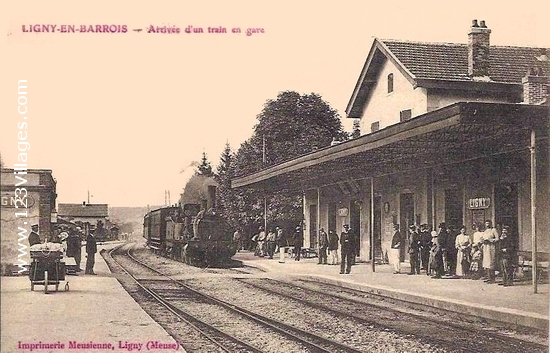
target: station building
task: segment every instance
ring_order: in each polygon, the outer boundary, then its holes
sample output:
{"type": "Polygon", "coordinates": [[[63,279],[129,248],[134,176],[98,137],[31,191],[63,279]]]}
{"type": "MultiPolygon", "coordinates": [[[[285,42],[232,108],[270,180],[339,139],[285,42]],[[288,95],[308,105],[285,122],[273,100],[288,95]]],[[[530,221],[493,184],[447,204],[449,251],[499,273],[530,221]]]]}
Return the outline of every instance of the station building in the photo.
{"type": "Polygon", "coordinates": [[[94,231],[100,227],[100,232],[105,233],[107,229],[107,222],[109,221],[108,204],[94,204],[83,202],[81,204],[75,203],[60,203],[59,208],[58,217],[64,221],[70,222],[81,227],[83,232],[87,235],[89,231],[94,231]]]}
{"type": "MultiPolygon", "coordinates": [[[[347,118],[360,119],[362,136],[232,180],[232,188],[254,188],[268,191],[283,190],[301,192],[303,196],[305,227],[305,246],[315,247],[319,226],[341,233],[343,224],[350,224],[359,234],[359,255],[361,260],[370,260],[382,255],[389,247],[395,223],[405,235],[409,225],[426,223],[435,228],[441,221],[456,228],[464,224],[472,235],[471,224],[489,219],[496,225],[508,225],[520,251],[532,251],[534,238],[539,252],[550,252],[550,193],[548,75],[550,67],[546,48],[499,46],[490,46],[490,30],[483,22],[472,21],[467,44],[433,43],[375,39],[361,71],[346,110],[347,118]]],[[[401,261],[407,260],[407,242],[402,242],[401,261]]]]}
{"type": "MultiPolygon", "coordinates": [[[[54,230],[53,226],[56,221],[56,180],[52,177],[52,170],[42,169],[24,169],[16,170],[2,167],[0,180],[1,190],[1,242],[2,246],[1,254],[2,264],[17,264],[19,234],[23,237],[20,243],[26,246],[30,245],[26,239],[31,230],[31,225],[38,224],[40,240],[49,239],[54,230]],[[21,190],[17,193],[22,201],[16,202],[15,192],[17,187],[21,190]]],[[[28,263],[30,258],[27,254],[24,258],[28,263]]]]}

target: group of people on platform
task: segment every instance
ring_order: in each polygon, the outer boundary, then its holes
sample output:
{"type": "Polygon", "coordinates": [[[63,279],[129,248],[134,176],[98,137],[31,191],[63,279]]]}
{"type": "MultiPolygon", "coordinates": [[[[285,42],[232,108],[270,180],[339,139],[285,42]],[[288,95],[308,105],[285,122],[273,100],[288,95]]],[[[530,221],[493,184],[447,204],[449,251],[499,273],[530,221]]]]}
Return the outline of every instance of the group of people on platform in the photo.
{"type": "MultiPolygon", "coordinates": [[[[82,239],[86,240],[85,250],[86,252],[86,263],[85,274],[96,275],[93,269],[95,264],[95,255],[97,252],[97,244],[93,233],[89,232],[86,237],[81,227],[70,227],[61,225],[55,229],[53,233],[49,239],[44,239],[44,242],[48,242],[61,244],[64,252],[64,256],[74,259],[76,266],[76,272],[81,272],[82,244],[82,239]]],[[[38,224],[31,225],[31,232],[28,237],[30,248],[34,245],[42,243],[38,230],[38,224]]]]}
{"type": "MultiPolygon", "coordinates": [[[[408,237],[403,237],[398,224],[394,224],[394,231],[387,257],[394,273],[401,273],[401,251],[407,241],[410,266],[410,275],[419,274],[423,271],[433,278],[461,278],[482,279],[489,283],[495,283],[495,276],[497,269],[503,280],[501,284],[505,286],[513,286],[513,267],[515,256],[515,243],[509,233],[511,229],[505,225],[500,229],[494,228],[491,221],[473,224],[473,233],[468,235],[466,226],[462,226],[458,232],[444,223],[438,225],[437,230],[433,230],[426,224],[409,226],[408,237]]],[[[340,236],[333,230],[326,231],[320,227],[318,243],[318,264],[340,265],[340,274],[349,274],[357,256],[357,234],[348,224],[344,224],[340,236]],[[340,247],[341,261],[338,261],[338,251],[340,247]]],[[[283,230],[279,227],[270,228],[267,233],[262,225],[252,237],[254,256],[273,258],[275,253],[280,252],[280,262],[284,262],[284,252],[286,247],[292,247],[292,255],[295,261],[300,261],[304,239],[302,227],[297,226],[293,235],[289,237],[283,236],[283,230]]],[[[239,231],[235,231],[234,239],[239,244],[237,249],[242,249],[242,237],[239,231]]]]}
{"type": "MultiPolygon", "coordinates": [[[[433,278],[458,277],[476,279],[483,279],[488,283],[495,283],[495,274],[498,269],[503,279],[501,284],[505,286],[513,286],[513,267],[515,256],[515,243],[509,233],[510,229],[505,225],[499,230],[493,227],[491,220],[485,220],[484,225],[480,223],[473,224],[473,234],[467,234],[466,226],[461,226],[458,235],[444,223],[440,223],[437,230],[431,230],[427,224],[422,224],[419,228],[415,225],[409,226],[408,249],[410,264],[410,275],[419,274],[421,269],[433,278]]],[[[394,273],[400,273],[400,251],[404,240],[399,230],[399,226],[396,223],[388,256],[389,263],[393,266],[394,273]]]]}
{"type": "Polygon", "coordinates": [[[341,251],[340,272],[342,274],[349,274],[351,270],[351,265],[355,264],[356,250],[356,234],[348,224],[344,224],[340,236],[333,230],[329,230],[328,235],[323,227],[319,229],[318,251],[319,264],[337,265],[339,263],[338,254],[339,247],[341,251]]]}
{"type": "MultiPolygon", "coordinates": [[[[351,271],[351,266],[355,263],[357,235],[346,223],[340,236],[332,229],[328,233],[321,227],[319,231],[318,248],[318,264],[336,265],[339,263],[338,258],[338,249],[341,249],[340,274],[349,274],[351,271]]],[[[255,256],[273,258],[275,253],[279,252],[280,256],[280,262],[284,262],[284,252],[287,247],[292,249],[291,254],[295,261],[300,261],[303,252],[302,248],[304,239],[303,235],[303,231],[300,226],[296,226],[294,234],[290,236],[284,236],[283,231],[280,227],[273,227],[266,233],[263,226],[260,226],[257,233],[252,236],[250,250],[253,250],[255,256]]],[[[241,231],[237,230],[234,234],[233,238],[237,245],[238,252],[244,247],[241,231]]]]}
{"type": "MultiPolygon", "coordinates": [[[[257,233],[252,236],[251,241],[255,256],[274,258],[275,253],[283,251],[292,244],[293,246],[293,254],[296,261],[300,261],[303,243],[303,233],[300,226],[297,226],[295,232],[291,238],[284,236],[283,229],[278,226],[270,228],[268,232],[266,232],[263,226],[260,226],[257,233]]],[[[236,240],[238,245],[238,249],[243,248],[240,244],[241,236],[238,230],[234,234],[234,240],[236,240]]]]}

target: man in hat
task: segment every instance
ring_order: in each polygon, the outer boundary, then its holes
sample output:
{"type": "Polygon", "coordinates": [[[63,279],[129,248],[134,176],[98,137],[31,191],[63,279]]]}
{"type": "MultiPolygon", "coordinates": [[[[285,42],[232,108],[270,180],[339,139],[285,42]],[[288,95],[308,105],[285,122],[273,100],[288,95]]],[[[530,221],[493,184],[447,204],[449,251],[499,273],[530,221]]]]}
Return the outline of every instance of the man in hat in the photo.
{"type": "Polygon", "coordinates": [[[95,254],[97,251],[97,246],[95,238],[92,233],[89,233],[86,239],[86,249],[87,257],[85,273],[87,274],[96,275],[93,270],[93,269],[95,262],[95,254]]]}
{"type": "MultiPolygon", "coordinates": [[[[444,274],[450,275],[450,263],[448,253],[449,238],[450,236],[447,230],[447,226],[445,222],[441,222],[438,226],[437,235],[438,246],[441,254],[441,261],[443,269],[444,274]]],[[[454,241],[452,246],[454,249],[454,241]]]]}
{"type": "Polygon", "coordinates": [[[30,246],[41,243],[40,238],[38,232],[38,224],[35,224],[31,226],[31,231],[28,237],[28,239],[30,246]]]}
{"type": "Polygon", "coordinates": [[[273,259],[273,256],[275,252],[276,242],[276,233],[274,228],[270,228],[269,232],[267,233],[266,240],[266,252],[269,258],[269,259],[273,259]]]}
{"type": "Polygon", "coordinates": [[[340,236],[341,254],[341,263],[340,274],[345,274],[343,273],[349,274],[351,270],[352,262],[352,256],[355,256],[355,239],[354,234],[350,232],[350,228],[348,224],[344,224],[344,229],[340,236]]]}
{"type": "Polygon", "coordinates": [[[421,261],[421,265],[422,269],[428,272],[428,268],[430,252],[432,238],[430,233],[430,229],[427,223],[420,226],[420,233],[419,233],[421,245],[420,254],[421,261]]]}
{"type": "Polygon", "coordinates": [[[81,243],[80,232],[81,228],[77,226],[76,230],[69,230],[69,235],[67,239],[67,257],[74,257],[77,269],[77,272],[83,271],[80,266],[81,262],[81,243]]]}
{"type": "Polygon", "coordinates": [[[337,234],[334,230],[329,230],[328,241],[328,250],[330,257],[329,264],[332,265],[337,265],[338,261],[338,257],[337,252],[338,248],[339,238],[337,234]]]}
{"type": "Polygon", "coordinates": [[[394,233],[392,237],[390,252],[389,257],[389,261],[393,268],[395,274],[400,274],[400,258],[401,238],[401,234],[399,230],[399,224],[394,224],[394,233]]]}
{"type": "Polygon", "coordinates": [[[415,225],[410,225],[409,228],[410,235],[409,238],[409,251],[408,249],[410,260],[410,270],[409,275],[420,274],[420,256],[421,242],[419,233],[418,233],[415,225]]]}
{"type": "Polygon", "coordinates": [[[327,254],[328,240],[328,236],[324,229],[324,228],[321,227],[319,231],[319,240],[318,244],[319,250],[318,264],[327,264],[327,254]]]}
{"type": "Polygon", "coordinates": [[[500,238],[500,269],[502,273],[503,280],[502,285],[505,286],[513,286],[513,261],[515,253],[514,244],[513,240],[509,234],[509,227],[505,225],[502,229],[502,232],[500,238]]]}
{"type": "Polygon", "coordinates": [[[266,253],[265,244],[266,237],[266,233],[264,227],[262,226],[259,227],[259,232],[257,238],[257,246],[258,254],[260,257],[264,257],[266,253]]]}

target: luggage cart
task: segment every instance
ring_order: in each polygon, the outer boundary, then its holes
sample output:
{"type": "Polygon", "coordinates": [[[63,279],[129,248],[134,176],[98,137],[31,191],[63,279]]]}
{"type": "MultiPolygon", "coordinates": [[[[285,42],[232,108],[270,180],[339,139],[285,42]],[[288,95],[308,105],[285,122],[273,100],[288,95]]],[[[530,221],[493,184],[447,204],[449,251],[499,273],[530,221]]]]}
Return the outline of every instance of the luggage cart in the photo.
{"type": "MultiPolygon", "coordinates": [[[[44,293],[48,293],[49,286],[55,286],[55,290],[57,293],[61,281],[65,281],[66,270],[64,261],[60,261],[63,259],[63,252],[55,250],[46,250],[32,251],[30,253],[32,261],[30,266],[29,277],[31,284],[31,291],[34,291],[34,287],[37,285],[44,285],[44,293]]],[[[69,282],[67,281],[65,285],[65,291],[69,291],[69,282]]]]}

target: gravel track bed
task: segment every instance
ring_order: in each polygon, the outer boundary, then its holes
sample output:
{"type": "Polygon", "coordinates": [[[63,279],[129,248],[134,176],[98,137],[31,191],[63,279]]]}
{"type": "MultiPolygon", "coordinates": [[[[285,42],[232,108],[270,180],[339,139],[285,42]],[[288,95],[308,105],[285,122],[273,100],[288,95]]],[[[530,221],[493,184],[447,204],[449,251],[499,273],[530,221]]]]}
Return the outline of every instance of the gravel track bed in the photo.
{"type": "Polygon", "coordinates": [[[332,340],[344,343],[357,349],[367,352],[458,352],[461,350],[446,350],[441,347],[422,342],[411,335],[403,335],[385,330],[376,329],[374,325],[368,325],[358,320],[318,309],[311,308],[301,303],[248,286],[243,286],[242,282],[231,280],[220,281],[219,279],[202,278],[198,280],[187,280],[187,284],[211,295],[265,316],[302,329],[332,340]]]}
{"type": "Polygon", "coordinates": [[[548,332],[536,332],[531,329],[521,328],[511,328],[500,323],[493,322],[489,323],[484,319],[475,317],[462,315],[435,308],[418,307],[414,304],[410,304],[399,301],[395,301],[390,298],[384,298],[368,293],[324,283],[306,280],[297,279],[288,282],[296,286],[306,289],[310,289],[333,295],[354,301],[358,301],[368,305],[374,305],[383,309],[385,308],[411,314],[418,317],[422,317],[428,321],[456,326],[460,326],[466,330],[471,330],[481,332],[484,334],[495,334],[541,345],[548,345],[548,332]]]}
{"type": "Polygon", "coordinates": [[[334,309],[347,316],[354,316],[379,329],[389,328],[390,330],[412,335],[433,344],[443,341],[442,345],[446,347],[456,347],[460,350],[468,351],[515,352],[525,351],[534,352],[547,352],[547,347],[542,347],[523,341],[508,337],[498,336],[494,333],[473,330],[450,323],[434,322],[425,317],[420,317],[411,314],[379,307],[365,301],[359,303],[357,299],[353,300],[341,298],[340,296],[327,295],[332,290],[337,291],[336,287],[328,289],[324,286],[311,283],[310,287],[316,287],[319,292],[311,291],[302,286],[298,287],[294,284],[264,279],[246,279],[241,282],[253,284],[274,292],[286,295],[312,305],[320,304],[327,309],[334,309]]]}
{"type": "MultiPolygon", "coordinates": [[[[181,297],[182,287],[165,280],[142,280],[141,283],[154,290],[163,297],[168,297],[171,304],[180,309],[228,334],[236,337],[266,352],[278,353],[283,352],[307,352],[309,351],[298,343],[291,341],[288,337],[259,325],[215,304],[201,302],[194,298],[187,300],[181,297]]],[[[191,352],[217,352],[222,350],[205,339],[191,326],[177,318],[137,285],[134,280],[123,274],[116,264],[110,266],[113,272],[122,274],[118,278],[122,285],[140,306],[187,350],[191,352]]],[[[157,274],[122,254],[113,254],[117,261],[121,263],[130,273],[144,275],[157,274]]],[[[202,273],[202,270],[180,263],[192,272],[202,273]]],[[[119,253],[126,252],[120,248],[119,253]]],[[[164,262],[164,258],[159,258],[164,262]]]]}
{"type": "MultiPolygon", "coordinates": [[[[187,351],[201,353],[211,353],[224,352],[219,347],[203,337],[203,335],[168,311],[165,307],[156,301],[121,270],[118,264],[114,263],[108,256],[104,256],[112,272],[116,274],[119,281],[124,288],[141,307],[146,311],[148,315],[160,325],[187,351]]],[[[119,261],[122,255],[114,255],[119,261]]],[[[142,269],[144,267],[137,265],[142,269]]]]}
{"type": "Polygon", "coordinates": [[[164,298],[168,298],[171,304],[197,318],[212,325],[222,331],[238,338],[266,352],[308,352],[308,349],[297,343],[291,341],[288,337],[277,332],[269,328],[263,327],[257,323],[236,313],[189,292],[177,284],[163,281],[152,281],[146,280],[141,282],[153,290],[164,298]]]}

